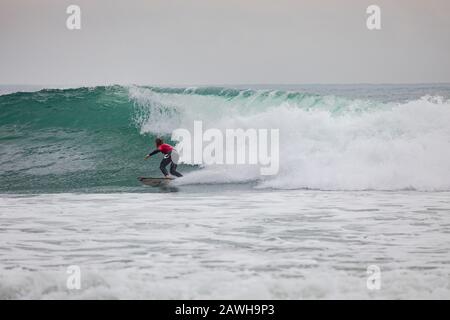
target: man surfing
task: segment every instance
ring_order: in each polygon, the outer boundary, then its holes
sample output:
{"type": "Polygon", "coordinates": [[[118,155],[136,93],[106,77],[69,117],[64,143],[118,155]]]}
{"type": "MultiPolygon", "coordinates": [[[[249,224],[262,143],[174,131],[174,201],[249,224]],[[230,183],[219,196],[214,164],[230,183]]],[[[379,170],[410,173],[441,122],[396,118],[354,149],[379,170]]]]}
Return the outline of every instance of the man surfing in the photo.
{"type": "Polygon", "coordinates": [[[170,174],[177,177],[182,177],[182,174],[176,171],[179,156],[177,152],[174,147],[168,144],[164,143],[162,139],[156,137],[155,141],[156,149],[147,155],[144,159],[145,160],[154,155],[160,152],[164,154],[164,156],[160,164],[160,169],[166,178],[170,178],[169,174],[166,168],[170,163],[170,174]]]}

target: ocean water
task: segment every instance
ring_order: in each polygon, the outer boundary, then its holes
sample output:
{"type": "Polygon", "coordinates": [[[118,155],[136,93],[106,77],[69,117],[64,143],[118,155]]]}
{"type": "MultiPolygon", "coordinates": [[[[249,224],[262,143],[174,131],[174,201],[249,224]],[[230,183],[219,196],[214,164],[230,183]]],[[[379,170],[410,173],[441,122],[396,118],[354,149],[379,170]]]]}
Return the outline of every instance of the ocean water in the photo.
{"type": "Polygon", "coordinates": [[[7,87],[0,90],[0,299],[161,298],[313,299],[350,298],[375,299],[450,298],[450,85],[424,85],[338,85],[199,87],[195,88],[127,86],[57,89],[7,87]],[[143,156],[151,149],[155,136],[162,136],[171,143],[169,134],[176,128],[192,128],[193,120],[202,120],[205,128],[279,128],[281,163],[278,175],[261,177],[256,169],[243,166],[196,166],[186,163],[178,167],[185,176],[165,188],[153,188],[139,184],[136,176],[159,174],[157,158],[143,162],[143,156]],[[81,288],[73,291],[67,287],[67,267],[77,265],[81,271],[81,288]],[[380,289],[370,290],[367,285],[370,265],[380,269],[380,289]]]}

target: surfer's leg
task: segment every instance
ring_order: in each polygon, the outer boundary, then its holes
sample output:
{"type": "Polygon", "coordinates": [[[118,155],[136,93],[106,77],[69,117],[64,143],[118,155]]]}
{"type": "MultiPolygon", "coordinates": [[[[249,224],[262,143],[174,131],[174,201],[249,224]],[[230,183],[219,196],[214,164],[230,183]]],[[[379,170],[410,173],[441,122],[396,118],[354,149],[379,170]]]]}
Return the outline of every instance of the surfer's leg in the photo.
{"type": "Polygon", "coordinates": [[[160,164],[160,169],[164,175],[164,176],[168,176],[168,172],[166,168],[166,167],[170,162],[171,164],[171,159],[169,158],[163,158],[160,164]]]}
{"type": "Polygon", "coordinates": [[[176,171],[177,165],[178,164],[176,164],[172,162],[171,161],[170,169],[170,173],[175,176],[180,177],[182,177],[182,174],[176,171]]]}

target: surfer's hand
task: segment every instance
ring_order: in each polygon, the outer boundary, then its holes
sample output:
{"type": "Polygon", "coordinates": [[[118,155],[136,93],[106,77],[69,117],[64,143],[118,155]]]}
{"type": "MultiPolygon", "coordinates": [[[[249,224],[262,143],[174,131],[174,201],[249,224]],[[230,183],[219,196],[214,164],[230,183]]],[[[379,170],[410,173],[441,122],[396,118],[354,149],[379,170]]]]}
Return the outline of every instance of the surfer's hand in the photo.
{"type": "Polygon", "coordinates": [[[151,156],[147,155],[146,155],[144,159],[145,160],[146,160],[151,156]]]}

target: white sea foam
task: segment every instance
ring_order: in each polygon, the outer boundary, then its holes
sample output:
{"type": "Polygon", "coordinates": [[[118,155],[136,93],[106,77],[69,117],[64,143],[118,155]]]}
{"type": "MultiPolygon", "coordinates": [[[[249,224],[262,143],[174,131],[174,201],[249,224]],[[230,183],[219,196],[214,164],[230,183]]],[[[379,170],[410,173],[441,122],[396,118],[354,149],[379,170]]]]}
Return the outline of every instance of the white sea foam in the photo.
{"type": "Polygon", "coordinates": [[[0,199],[0,299],[78,299],[82,298],[219,299],[304,299],[355,298],[370,299],[387,298],[396,299],[429,298],[446,299],[450,298],[450,266],[448,254],[450,248],[449,193],[407,192],[337,192],[288,190],[282,191],[223,192],[219,193],[99,194],[55,194],[34,196],[2,195],[0,199]],[[66,267],[77,264],[81,270],[81,290],[69,290],[66,286],[67,276],[66,267]],[[381,290],[368,291],[366,268],[374,264],[381,269],[381,290]]]}

